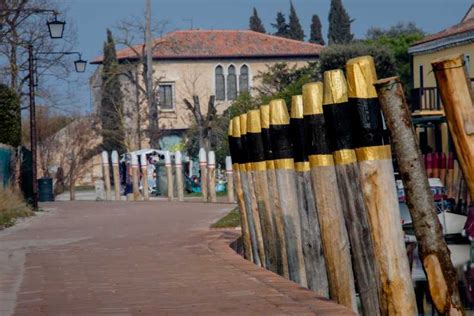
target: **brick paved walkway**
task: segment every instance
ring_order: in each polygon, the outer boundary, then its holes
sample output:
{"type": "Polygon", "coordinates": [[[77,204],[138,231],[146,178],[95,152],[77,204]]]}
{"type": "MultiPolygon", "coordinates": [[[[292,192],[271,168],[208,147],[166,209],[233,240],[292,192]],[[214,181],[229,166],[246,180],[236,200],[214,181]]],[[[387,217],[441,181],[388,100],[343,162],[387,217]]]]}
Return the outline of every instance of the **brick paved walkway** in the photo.
{"type": "Polygon", "coordinates": [[[224,214],[231,206],[218,204],[150,202],[129,203],[73,202],[57,202],[43,205],[49,211],[19,224],[15,227],[0,232],[0,315],[133,315],[248,314],[349,315],[349,311],[318,296],[314,293],[299,287],[295,284],[245,261],[228,247],[228,243],[236,238],[236,232],[208,230],[209,224],[224,214]]]}

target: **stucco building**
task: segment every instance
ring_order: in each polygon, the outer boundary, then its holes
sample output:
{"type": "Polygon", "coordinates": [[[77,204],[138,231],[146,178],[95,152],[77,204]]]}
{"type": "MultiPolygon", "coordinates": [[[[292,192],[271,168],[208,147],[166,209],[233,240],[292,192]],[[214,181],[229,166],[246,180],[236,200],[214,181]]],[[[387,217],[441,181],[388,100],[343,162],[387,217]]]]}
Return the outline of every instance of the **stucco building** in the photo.
{"type": "Polygon", "coordinates": [[[435,77],[432,71],[431,62],[435,59],[445,56],[457,54],[464,54],[466,68],[472,80],[472,76],[474,70],[471,59],[474,55],[474,5],[472,5],[459,23],[437,33],[429,35],[412,45],[409,49],[412,61],[412,77],[414,90],[412,92],[413,109],[416,111],[423,111],[428,114],[434,114],[443,115],[441,102],[437,91],[435,77]]]}
{"type": "MultiPolygon", "coordinates": [[[[257,75],[272,64],[283,62],[299,67],[305,65],[309,62],[318,60],[322,46],[315,44],[288,39],[246,30],[183,30],[169,33],[154,41],[153,61],[154,79],[159,81],[158,95],[159,105],[159,127],[167,132],[161,140],[162,148],[168,148],[181,141],[183,132],[193,124],[192,114],[186,107],[182,99],[186,98],[192,102],[192,95],[199,95],[202,111],[206,112],[209,96],[215,95],[217,112],[222,113],[240,93],[248,91],[253,94],[253,88],[259,85],[257,75]]],[[[124,104],[127,145],[131,151],[138,148],[138,121],[143,131],[149,124],[148,111],[143,93],[139,92],[126,76],[122,76],[121,81],[124,94],[124,104]]],[[[141,64],[142,54],[138,53],[144,51],[144,44],[116,51],[118,59],[124,69],[141,72],[141,64]]],[[[90,81],[95,109],[100,107],[100,77],[102,57],[98,57],[91,63],[99,66],[90,81]]],[[[149,147],[148,140],[144,134],[141,138],[142,149],[149,147]]]]}

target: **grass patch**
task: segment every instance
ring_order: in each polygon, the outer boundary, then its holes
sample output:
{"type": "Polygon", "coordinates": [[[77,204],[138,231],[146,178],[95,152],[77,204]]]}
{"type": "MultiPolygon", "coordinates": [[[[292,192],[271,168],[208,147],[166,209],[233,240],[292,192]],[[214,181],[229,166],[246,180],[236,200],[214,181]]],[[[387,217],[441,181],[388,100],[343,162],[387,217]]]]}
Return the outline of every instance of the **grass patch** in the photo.
{"type": "Polygon", "coordinates": [[[30,207],[24,200],[22,195],[17,191],[9,187],[0,187],[0,229],[11,226],[15,223],[16,219],[19,218],[26,217],[34,215],[34,214],[30,207]]]}
{"type": "Polygon", "coordinates": [[[95,187],[91,185],[84,185],[82,186],[76,186],[75,188],[76,192],[79,191],[92,191],[90,190],[94,191],[95,189],[95,187]]]}
{"type": "Polygon", "coordinates": [[[238,208],[239,207],[237,207],[232,210],[226,215],[213,224],[212,223],[211,228],[234,228],[238,226],[240,226],[240,214],[238,208]]]}
{"type": "MultiPolygon", "coordinates": [[[[195,192],[189,193],[185,192],[185,196],[188,197],[202,197],[202,192],[195,192]]],[[[218,197],[227,196],[227,191],[223,191],[219,192],[216,192],[216,196],[218,197]]]]}

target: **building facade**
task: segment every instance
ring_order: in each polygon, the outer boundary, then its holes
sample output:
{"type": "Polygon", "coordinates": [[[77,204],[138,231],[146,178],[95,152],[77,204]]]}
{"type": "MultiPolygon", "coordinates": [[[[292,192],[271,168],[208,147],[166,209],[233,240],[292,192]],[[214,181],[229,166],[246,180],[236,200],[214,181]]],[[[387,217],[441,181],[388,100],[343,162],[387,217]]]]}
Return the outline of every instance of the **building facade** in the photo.
{"type": "MultiPolygon", "coordinates": [[[[184,98],[192,102],[194,96],[198,96],[203,114],[207,112],[207,106],[211,95],[215,96],[215,107],[219,115],[243,92],[254,93],[254,88],[259,85],[258,74],[267,70],[272,64],[285,62],[291,66],[301,67],[318,60],[322,46],[315,44],[288,39],[246,30],[188,30],[171,32],[154,41],[153,62],[153,76],[158,88],[156,92],[158,102],[160,129],[166,132],[160,141],[162,148],[168,149],[182,140],[183,132],[194,123],[192,114],[185,104],[184,98]]],[[[124,96],[124,117],[127,146],[129,150],[149,147],[149,141],[144,132],[149,124],[148,111],[144,95],[140,88],[145,86],[141,74],[143,57],[136,53],[144,50],[142,45],[117,51],[117,56],[122,68],[130,73],[135,74],[139,81],[138,85],[132,83],[128,76],[121,76],[122,88],[124,96]]],[[[102,57],[98,57],[92,63],[98,66],[90,81],[94,106],[98,111],[100,103],[100,77],[102,57]]]]}
{"type": "Polygon", "coordinates": [[[434,74],[432,70],[431,63],[435,59],[451,55],[460,54],[464,54],[465,64],[466,69],[472,81],[474,70],[471,59],[474,58],[474,4],[469,9],[458,25],[457,24],[437,33],[430,35],[415,43],[409,49],[412,62],[412,78],[413,82],[412,101],[412,106],[413,112],[418,112],[422,114],[444,115],[441,102],[439,97],[434,74]]]}

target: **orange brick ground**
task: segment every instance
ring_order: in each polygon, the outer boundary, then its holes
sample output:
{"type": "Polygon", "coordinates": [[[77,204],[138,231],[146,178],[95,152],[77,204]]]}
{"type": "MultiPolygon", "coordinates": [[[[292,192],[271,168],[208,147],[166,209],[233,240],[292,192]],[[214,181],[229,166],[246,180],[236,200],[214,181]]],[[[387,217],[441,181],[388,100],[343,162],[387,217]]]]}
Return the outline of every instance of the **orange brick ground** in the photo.
{"type": "Polygon", "coordinates": [[[200,314],[267,315],[271,314],[324,315],[351,315],[350,311],[324,299],[272,273],[257,267],[236,254],[227,245],[238,236],[235,231],[209,231],[209,224],[223,215],[232,206],[220,204],[152,202],[57,202],[41,205],[47,209],[53,209],[12,228],[0,232],[0,315],[121,315],[180,315],[200,314]]]}

